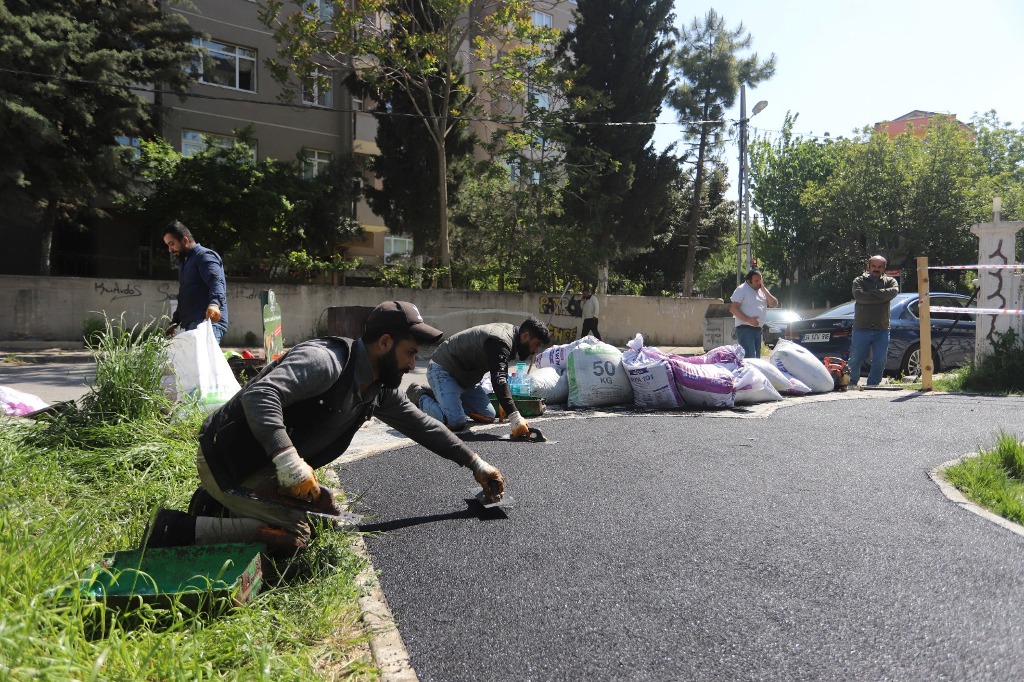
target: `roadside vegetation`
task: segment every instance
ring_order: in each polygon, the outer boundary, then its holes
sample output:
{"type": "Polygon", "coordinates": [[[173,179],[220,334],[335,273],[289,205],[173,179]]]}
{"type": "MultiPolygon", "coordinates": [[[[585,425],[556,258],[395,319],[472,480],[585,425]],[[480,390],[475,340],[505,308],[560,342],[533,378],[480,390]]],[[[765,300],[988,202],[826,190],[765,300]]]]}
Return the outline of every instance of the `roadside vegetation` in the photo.
{"type": "Polygon", "coordinates": [[[981,452],[977,457],[971,457],[945,470],[945,478],[971,500],[992,512],[1017,523],[1024,524],[1024,445],[1012,436],[1001,433],[993,449],[981,452]]]}
{"type": "Polygon", "coordinates": [[[959,393],[1015,394],[1024,392],[1024,340],[1011,329],[1005,333],[998,336],[993,346],[993,353],[985,356],[980,362],[970,364],[946,374],[934,382],[934,388],[941,391],[959,393]]]}
{"type": "Polygon", "coordinates": [[[265,589],[245,606],[213,616],[176,605],[166,612],[143,607],[129,619],[108,613],[104,605],[71,588],[105,552],[135,548],[156,505],[184,509],[197,483],[194,461],[197,434],[203,415],[196,407],[171,406],[160,387],[165,342],[161,334],[146,328],[127,330],[109,324],[89,344],[97,358],[96,380],[87,396],[62,411],[34,420],[0,418],[0,679],[159,680],[237,679],[246,680],[377,679],[359,617],[357,576],[365,562],[350,549],[351,535],[333,532],[320,534],[301,560],[264,566],[265,589]],[[52,597],[54,588],[63,588],[60,600],[52,597]]]}

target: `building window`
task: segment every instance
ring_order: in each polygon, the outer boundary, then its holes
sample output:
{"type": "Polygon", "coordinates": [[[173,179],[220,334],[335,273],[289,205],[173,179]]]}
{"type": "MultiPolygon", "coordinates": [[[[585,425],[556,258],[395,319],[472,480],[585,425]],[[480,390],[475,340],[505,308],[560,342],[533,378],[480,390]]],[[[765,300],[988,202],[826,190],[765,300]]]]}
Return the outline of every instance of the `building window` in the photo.
{"type": "Polygon", "coordinates": [[[388,234],[385,235],[384,253],[385,263],[391,263],[394,259],[411,256],[413,252],[413,238],[388,234]]]}
{"type": "MultiPolygon", "coordinates": [[[[192,130],[184,129],[182,131],[181,152],[183,156],[189,157],[207,149],[211,145],[225,149],[230,149],[234,147],[236,143],[236,137],[208,133],[192,130]],[[207,144],[208,140],[210,145],[207,144]]],[[[255,142],[254,142],[252,153],[254,160],[256,155],[255,142]]]]}
{"type": "Polygon", "coordinates": [[[327,170],[332,158],[332,154],[326,151],[311,149],[305,149],[303,152],[302,177],[307,180],[316,177],[327,170]]]}
{"type": "Polygon", "coordinates": [[[193,44],[204,49],[212,63],[210,69],[198,68],[199,79],[201,83],[251,92],[256,92],[256,68],[257,52],[251,49],[203,39],[194,39],[193,44]]]}
{"type": "Polygon", "coordinates": [[[536,107],[540,109],[550,109],[550,94],[546,92],[531,90],[529,92],[529,96],[534,102],[536,107]]]}
{"type": "Polygon", "coordinates": [[[545,28],[553,28],[553,19],[552,15],[535,10],[531,12],[531,20],[533,25],[545,28]]]}
{"type": "Polygon", "coordinates": [[[330,22],[333,18],[333,9],[332,0],[307,0],[304,4],[305,8],[304,12],[306,16],[312,18],[317,17],[324,22],[330,22]],[[310,9],[314,10],[311,13],[310,9]]]}
{"type": "Polygon", "coordinates": [[[326,87],[322,86],[317,82],[319,78],[327,74],[317,68],[312,75],[314,81],[310,86],[302,85],[302,100],[304,104],[328,108],[333,107],[333,87],[328,86],[326,87]]]}

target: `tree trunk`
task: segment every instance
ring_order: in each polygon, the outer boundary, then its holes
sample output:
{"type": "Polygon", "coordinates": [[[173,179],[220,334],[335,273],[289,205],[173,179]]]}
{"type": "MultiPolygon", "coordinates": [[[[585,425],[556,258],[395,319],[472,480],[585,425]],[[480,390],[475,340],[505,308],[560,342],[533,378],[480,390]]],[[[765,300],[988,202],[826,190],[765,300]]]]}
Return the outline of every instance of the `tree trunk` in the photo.
{"type": "Polygon", "coordinates": [[[51,252],[54,232],[59,206],[59,202],[57,196],[51,196],[48,201],[47,206],[43,214],[41,224],[41,241],[40,250],[39,273],[42,277],[51,275],[51,252]]]}
{"type": "Polygon", "coordinates": [[[707,142],[707,136],[706,127],[702,125],[695,176],[694,191],[689,227],[688,244],[684,276],[683,295],[688,297],[692,295],[693,285],[695,274],[695,258],[698,245],[698,238],[701,210],[700,212],[704,169],[704,159],[707,142]]]}
{"type": "Polygon", "coordinates": [[[444,277],[444,288],[449,290],[453,288],[451,268],[448,215],[447,164],[444,133],[443,129],[437,146],[439,185],[439,244],[442,267],[447,268],[444,277]]]}

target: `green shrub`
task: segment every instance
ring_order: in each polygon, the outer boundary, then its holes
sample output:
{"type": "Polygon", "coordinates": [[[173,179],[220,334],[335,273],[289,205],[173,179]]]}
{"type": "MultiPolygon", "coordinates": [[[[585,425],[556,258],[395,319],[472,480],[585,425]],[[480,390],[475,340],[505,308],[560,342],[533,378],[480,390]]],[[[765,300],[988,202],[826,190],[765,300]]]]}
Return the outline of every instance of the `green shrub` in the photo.
{"type": "Polygon", "coordinates": [[[971,457],[945,470],[946,479],[975,503],[1003,517],[1018,523],[1024,523],[1024,445],[1015,438],[1001,433],[992,451],[983,451],[976,457],[971,457]]]}
{"type": "Polygon", "coordinates": [[[1003,334],[998,334],[993,345],[993,353],[983,356],[979,362],[972,362],[960,375],[962,389],[968,391],[1008,393],[1024,392],[1024,340],[1011,329],[1003,334]]]}

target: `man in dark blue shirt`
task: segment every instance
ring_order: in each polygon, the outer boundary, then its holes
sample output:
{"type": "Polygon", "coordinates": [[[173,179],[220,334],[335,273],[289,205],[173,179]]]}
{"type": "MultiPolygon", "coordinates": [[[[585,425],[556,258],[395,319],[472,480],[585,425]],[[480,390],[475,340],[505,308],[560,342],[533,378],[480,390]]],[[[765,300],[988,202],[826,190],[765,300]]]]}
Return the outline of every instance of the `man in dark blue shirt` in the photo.
{"type": "Polygon", "coordinates": [[[228,310],[226,294],[226,282],[222,259],[215,251],[202,246],[195,241],[188,227],[175,220],[164,229],[163,240],[168,247],[169,252],[177,255],[179,259],[179,289],[176,309],[172,316],[172,322],[182,330],[193,330],[207,318],[211,321],[215,337],[219,343],[228,329],[228,310]]]}

